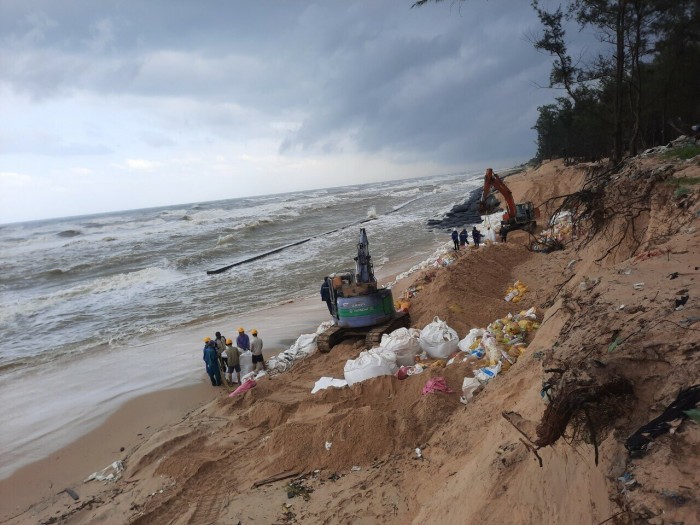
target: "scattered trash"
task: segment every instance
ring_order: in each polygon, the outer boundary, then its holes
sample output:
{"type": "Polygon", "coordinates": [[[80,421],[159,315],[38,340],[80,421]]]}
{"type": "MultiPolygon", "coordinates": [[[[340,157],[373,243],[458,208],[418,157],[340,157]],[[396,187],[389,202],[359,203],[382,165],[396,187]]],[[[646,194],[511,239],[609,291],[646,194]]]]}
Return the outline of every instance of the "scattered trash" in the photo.
{"type": "Polygon", "coordinates": [[[680,325],[686,327],[690,326],[695,323],[699,321],[700,321],[700,316],[692,316],[684,319],[680,321],[679,322],[680,325]]]}
{"type": "Polygon", "coordinates": [[[484,384],[494,378],[501,371],[502,365],[500,361],[494,366],[483,367],[474,371],[474,377],[479,381],[484,384]]]}
{"type": "Polygon", "coordinates": [[[361,469],[361,467],[359,466],[352,466],[351,469],[351,471],[360,471],[361,469]]]}
{"type": "Polygon", "coordinates": [[[678,492],[666,489],[661,489],[661,495],[666,498],[671,500],[675,506],[682,506],[686,504],[689,500],[688,498],[678,493],[678,492]]]}
{"type": "Polygon", "coordinates": [[[327,389],[331,387],[336,388],[342,388],[349,385],[344,379],[338,379],[324,376],[317,380],[311,392],[313,395],[319,391],[327,389]]]}
{"type": "Polygon", "coordinates": [[[418,447],[415,449],[416,459],[423,459],[423,457],[421,449],[418,447]]]}
{"type": "Polygon", "coordinates": [[[679,274],[678,272],[674,272],[670,274],[669,273],[668,278],[671,280],[678,278],[679,274]]]}
{"type": "Polygon", "coordinates": [[[325,449],[329,451],[330,450],[332,446],[332,442],[326,441],[325,444],[325,449]]]}
{"type": "Polygon", "coordinates": [[[243,394],[257,385],[257,383],[253,378],[243,381],[241,385],[232,392],[228,397],[235,397],[236,395],[243,394]]]}
{"type": "Polygon", "coordinates": [[[621,304],[618,308],[618,310],[623,310],[626,306],[625,304],[621,304]]]}
{"type": "Polygon", "coordinates": [[[116,481],[120,477],[121,473],[124,469],[124,466],[122,460],[117,460],[112,463],[100,471],[95,472],[86,478],[83,482],[85,483],[93,480],[102,481],[116,481]]]}
{"type": "Polygon", "coordinates": [[[461,351],[466,352],[475,349],[478,345],[477,339],[483,337],[485,330],[480,328],[472,328],[466,336],[458,343],[458,347],[461,351]]]}
{"type": "Polygon", "coordinates": [[[422,394],[426,395],[430,393],[440,392],[449,393],[455,392],[449,388],[446,383],[444,377],[438,376],[429,379],[425,385],[422,390],[422,394]]]}
{"type": "Polygon", "coordinates": [[[618,270],[618,274],[625,275],[629,275],[632,273],[632,269],[630,268],[623,268],[618,270]]]}
{"type": "Polygon", "coordinates": [[[694,409],[700,401],[700,384],[697,384],[681,391],[673,402],[666,408],[662,414],[645,425],[640,428],[626,440],[625,446],[632,457],[640,457],[645,454],[649,445],[653,439],[668,432],[675,429],[682,421],[688,417],[686,411],[694,409]]]}
{"type": "Polygon", "coordinates": [[[684,294],[677,297],[676,296],[675,303],[675,310],[681,310],[687,302],[689,298],[689,294],[684,294]]]}
{"type": "Polygon", "coordinates": [[[579,284],[579,288],[581,291],[585,291],[590,290],[594,287],[599,283],[601,279],[599,278],[592,278],[584,277],[583,281],[579,284]]]}
{"type": "MultiPolygon", "coordinates": [[[[573,224],[571,211],[563,211],[553,216],[549,223],[549,226],[538,234],[535,240],[531,245],[532,251],[548,253],[555,250],[564,249],[566,243],[572,240],[573,236],[573,224]]],[[[571,266],[570,262],[567,268],[571,266]]]]}
{"type": "Polygon", "coordinates": [[[306,501],[310,501],[310,495],[314,490],[314,489],[305,485],[305,480],[302,476],[302,478],[295,480],[291,482],[287,485],[287,496],[289,500],[295,497],[300,496],[306,501]]]}
{"type": "Polygon", "coordinates": [[[700,423],[700,410],[696,409],[692,409],[688,410],[685,410],[684,413],[691,419],[697,423],[700,423]]]}
{"type": "Polygon", "coordinates": [[[506,292],[505,301],[510,302],[516,303],[521,300],[528,289],[521,281],[517,280],[512,287],[509,287],[506,292]]]}
{"type": "Polygon", "coordinates": [[[466,404],[473,398],[475,391],[481,387],[482,385],[477,378],[473,377],[465,377],[463,381],[462,390],[463,394],[460,398],[460,403],[466,404]]]}
{"type": "Polygon", "coordinates": [[[644,282],[641,282],[633,284],[633,288],[638,291],[643,289],[645,285],[645,283],[644,282]]]}
{"type": "Polygon", "coordinates": [[[637,481],[631,473],[627,472],[625,472],[622,476],[617,479],[623,484],[625,488],[630,488],[637,484],[637,481]]]}
{"type": "Polygon", "coordinates": [[[70,488],[66,488],[56,494],[58,495],[65,492],[67,494],[76,502],[79,498],[78,494],[72,489],[70,488]]]}

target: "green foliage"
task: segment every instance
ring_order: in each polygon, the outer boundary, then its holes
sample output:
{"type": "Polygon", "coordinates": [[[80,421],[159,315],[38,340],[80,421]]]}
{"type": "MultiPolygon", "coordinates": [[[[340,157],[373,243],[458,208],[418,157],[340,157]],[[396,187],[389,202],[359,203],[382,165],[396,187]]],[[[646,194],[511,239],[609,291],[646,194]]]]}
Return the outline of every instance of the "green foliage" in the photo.
{"type": "Polygon", "coordinates": [[[688,145],[678,148],[674,148],[668,151],[664,152],[662,156],[667,159],[675,158],[683,160],[687,160],[692,158],[700,154],[700,146],[694,145],[688,145]]]}
{"type": "Polygon", "coordinates": [[[680,186],[675,190],[674,195],[675,198],[679,198],[689,194],[690,192],[691,191],[687,188],[682,186],[680,186]]]}
{"type": "MultiPolygon", "coordinates": [[[[532,0],[543,28],[541,37],[532,42],[536,49],[549,53],[554,57],[549,87],[564,88],[568,97],[538,108],[539,116],[534,128],[537,133],[537,160],[556,157],[590,160],[606,157],[622,148],[632,154],[647,148],[666,143],[680,135],[689,133],[689,125],[700,123],[700,27],[700,2],[690,0],[572,0],[566,12],[559,8],[553,14],[541,9],[537,0],[532,0]],[[574,63],[568,54],[562,25],[564,20],[575,20],[582,27],[610,37],[610,53],[587,65],[578,60],[574,63]]],[[[691,158],[699,153],[697,147],[676,149],[668,154],[681,159],[691,158]]]]}

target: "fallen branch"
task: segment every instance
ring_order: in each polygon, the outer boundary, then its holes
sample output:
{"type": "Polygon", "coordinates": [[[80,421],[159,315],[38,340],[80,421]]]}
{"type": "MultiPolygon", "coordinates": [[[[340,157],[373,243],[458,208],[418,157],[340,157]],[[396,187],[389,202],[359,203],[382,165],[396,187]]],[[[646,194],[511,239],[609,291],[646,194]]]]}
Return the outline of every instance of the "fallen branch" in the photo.
{"type": "Polygon", "coordinates": [[[265,485],[286,479],[298,476],[303,472],[299,471],[286,471],[258,481],[253,484],[252,488],[256,488],[265,485]]]}

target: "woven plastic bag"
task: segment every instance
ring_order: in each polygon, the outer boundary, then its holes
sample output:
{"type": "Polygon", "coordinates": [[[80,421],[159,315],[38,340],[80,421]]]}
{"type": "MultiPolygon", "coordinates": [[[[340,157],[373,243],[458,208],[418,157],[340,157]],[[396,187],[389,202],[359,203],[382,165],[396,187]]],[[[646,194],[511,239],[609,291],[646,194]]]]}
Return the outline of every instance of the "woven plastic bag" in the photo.
{"type": "Polygon", "coordinates": [[[445,359],[458,349],[459,338],[455,330],[449,327],[446,322],[441,320],[436,316],[433,321],[424,328],[421,332],[420,339],[420,348],[427,353],[430,358],[445,359]]]}
{"type": "Polygon", "coordinates": [[[415,356],[419,354],[421,350],[419,341],[420,335],[420,331],[416,329],[399,328],[388,334],[382,335],[380,347],[386,350],[393,351],[396,355],[396,364],[399,366],[411,366],[415,364],[415,356]]]}

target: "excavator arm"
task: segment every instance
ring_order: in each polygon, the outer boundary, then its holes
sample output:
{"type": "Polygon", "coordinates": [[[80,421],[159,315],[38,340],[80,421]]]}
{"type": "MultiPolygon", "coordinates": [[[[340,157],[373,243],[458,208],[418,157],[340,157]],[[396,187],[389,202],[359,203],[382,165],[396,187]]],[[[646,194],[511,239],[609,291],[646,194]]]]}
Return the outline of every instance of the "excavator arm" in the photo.
{"type": "Polygon", "coordinates": [[[502,180],[495,174],[491,168],[488,168],[485,175],[482,196],[480,201],[479,210],[481,214],[489,214],[494,212],[498,205],[492,197],[490,200],[492,189],[498,190],[504,197],[506,204],[507,211],[504,215],[505,222],[510,218],[515,217],[516,213],[516,206],[511,192],[502,180]]]}

